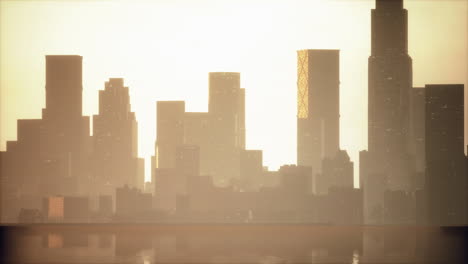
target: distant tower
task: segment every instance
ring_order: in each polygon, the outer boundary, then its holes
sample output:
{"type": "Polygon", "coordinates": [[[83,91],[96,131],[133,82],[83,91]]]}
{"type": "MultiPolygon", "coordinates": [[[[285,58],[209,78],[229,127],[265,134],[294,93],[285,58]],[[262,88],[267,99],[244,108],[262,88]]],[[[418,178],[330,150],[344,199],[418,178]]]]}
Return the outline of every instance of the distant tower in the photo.
{"type": "Polygon", "coordinates": [[[89,133],[89,117],[82,116],[82,57],[75,55],[49,55],[44,57],[46,62],[46,106],[42,111],[43,119],[18,119],[17,136],[17,141],[7,141],[7,151],[1,154],[2,158],[1,170],[2,194],[2,210],[7,221],[16,221],[20,208],[31,208],[40,209],[42,198],[51,195],[79,195],[88,193],[88,163],[91,144],[89,133]]]}
{"type": "Polygon", "coordinates": [[[43,110],[43,122],[40,143],[44,146],[41,150],[41,159],[48,161],[44,168],[42,181],[48,184],[44,184],[44,193],[74,194],[78,192],[87,192],[87,180],[85,174],[87,174],[87,157],[90,146],[89,125],[89,117],[82,117],[82,57],[77,55],[46,55],[46,106],[43,110]]]}
{"type": "Polygon", "coordinates": [[[137,123],[134,112],[131,112],[129,89],[124,86],[124,80],[121,78],[111,78],[105,84],[105,89],[99,92],[99,114],[93,117],[94,157],[93,155],[94,173],[99,183],[96,187],[100,188],[100,194],[104,194],[104,189],[107,185],[106,194],[114,194],[115,188],[127,185],[135,187],[138,185],[138,169],[138,130],[137,123]]]}
{"type": "Polygon", "coordinates": [[[81,118],[82,112],[82,57],[77,55],[46,55],[46,107],[44,110],[44,118],[49,118],[61,120],[76,118],[81,118]]]}
{"type": "Polygon", "coordinates": [[[430,223],[437,225],[455,225],[466,224],[466,190],[468,174],[466,168],[464,150],[464,85],[426,85],[426,162],[426,187],[428,198],[428,210],[430,223]]]}
{"type": "Polygon", "coordinates": [[[215,181],[222,185],[228,183],[231,179],[239,177],[239,160],[240,150],[245,149],[245,90],[240,88],[240,73],[234,72],[211,72],[209,75],[209,112],[211,119],[212,138],[213,150],[212,169],[210,170],[213,174],[215,181]]]}
{"type": "Polygon", "coordinates": [[[218,123],[217,130],[220,142],[228,147],[245,147],[245,135],[242,134],[245,133],[245,89],[240,88],[240,73],[234,72],[211,72],[209,75],[209,112],[213,117],[216,123],[218,123]]]}
{"type": "Polygon", "coordinates": [[[297,101],[298,105],[297,122],[297,161],[298,165],[307,166],[312,166],[314,173],[319,173],[321,170],[322,159],[334,157],[339,148],[339,50],[301,50],[297,52],[298,54],[298,92],[297,101]]]}
{"type": "Polygon", "coordinates": [[[184,101],[157,101],[157,135],[155,157],[156,155],[156,168],[176,168],[176,151],[177,147],[184,144],[184,125],[185,103],[184,101]]]}

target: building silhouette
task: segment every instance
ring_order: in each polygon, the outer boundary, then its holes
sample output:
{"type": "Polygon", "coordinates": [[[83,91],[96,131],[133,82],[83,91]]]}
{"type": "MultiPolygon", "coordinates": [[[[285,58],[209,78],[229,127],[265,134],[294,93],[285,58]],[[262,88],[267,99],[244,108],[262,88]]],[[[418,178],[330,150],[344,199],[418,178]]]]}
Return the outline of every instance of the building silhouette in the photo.
{"type": "Polygon", "coordinates": [[[425,149],[426,155],[426,188],[428,199],[428,209],[429,223],[437,225],[457,225],[466,224],[467,182],[468,176],[464,152],[464,85],[445,85],[426,85],[426,117],[425,121],[426,139],[425,149]]]}
{"type": "Polygon", "coordinates": [[[407,192],[412,190],[412,181],[414,174],[413,156],[410,151],[410,103],[412,83],[412,60],[408,53],[408,19],[407,10],[403,8],[403,0],[388,1],[384,0],[376,0],[376,8],[371,11],[371,54],[369,58],[368,79],[368,151],[360,153],[360,162],[364,164],[360,173],[360,179],[364,192],[364,211],[366,223],[371,223],[371,212],[375,212],[384,207],[383,194],[373,198],[380,197],[380,201],[372,200],[370,193],[382,187],[370,184],[382,182],[387,185],[382,189],[395,191],[400,190],[407,192]],[[384,178],[376,181],[369,178],[377,175],[384,178]]]}
{"type": "Polygon", "coordinates": [[[2,205],[4,221],[14,221],[20,208],[35,209],[41,209],[41,198],[59,193],[70,195],[77,195],[86,191],[88,186],[89,164],[88,159],[91,148],[91,138],[89,134],[89,117],[82,116],[82,57],[74,55],[47,55],[46,60],[46,106],[42,112],[42,119],[18,119],[17,140],[7,142],[7,150],[2,155],[2,205]]]}
{"type": "Polygon", "coordinates": [[[409,144],[411,153],[414,157],[414,167],[415,171],[413,176],[412,185],[412,190],[420,190],[424,189],[425,175],[425,106],[425,88],[411,88],[410,121],[410,139],[409,144]]]}
{"type": "Polygon", "coordinates": [[[425,88],[412,88],[411,91],[411,101],[410,108],[411,106],[410,117],[410,127],[411,139],[410,143],[411,149],[415,159],[415,167],[417,172],[424,172],[425,168],[425,103],[425,88]]]}
{"type": "Polygon", "coordinates": [[[261,181],[263,170],[263,152],[260,150],[242,150],[240,153],[240,176],[238,186],[241,190],[248,190],[252,191],[254,190],[258,190],[259,184],[261,181]]]}
{"type": "MultiPolygon", "coordinates": [[[[230,72],[215,72],[209,74],[209,112],[185,112],[185,101],[157,101],[157,134],[154,169],[176,168],[176,151],[179,146],[186,145],[199,146],[199,167],[201,175],[210,175],[217,185],[227,185],[234,179],[240,179],[240,152],[245,149],[245,89],[240,88],[240,73],[230,72]]],[[[157,179],[158,175],[153,176],[157,179]]]]}
{"type": "Polygon", "coordinates": [[[332,158],[339,149],[339,50],[301,50],[297,52],[298,58],[298,93],[297,98],[298,102],[297,125],[297,164],[304,166],[312,166],[314,173],[320,173],[322,158],[332,158]]]}
{"type": "Polygon", "coordinates": [[[142,167],[144,164],[144,160],[138,158],[138,124],[135,117],[135,113],[131,111],[129,91],[128,87],[124,87],[124,80],[121,78],[111,78],[105,84],[105,89],[99,91],[99,114],[93,116],[93,168],[94,192],[101,195],[114,195],[116,188],[127,185],[143,189],[144,176],[142,167]]]}
{"type": "Polygon", "coordinates": [[[240,88],[240,73],[234,72],[211,72],[209,75],[209,103],[208,107],[212,122],[211,129],[212,139],[211,144],[213,153],[211,161],[211,168],[210,172],[216,182],[223,185],[235,178],[239,178],[239,160],[240,150],[245,149],[245,90],[240,88]]]}
{"type": "Polygon", "coordinates": [[[315,189],[317,194],[328,194],[330,188],[336,187],[354,189],[354,165],[346,151],[340,149],[333,158],[326,158],[322,160],[322,172],[316,175],[316,187],[315,189]]]}
{"type": "Polygon", "coordinates": [[[157,104],[157,135],[155,155],[157,160],[156,168],[174,168],[176,163],[176,148],[184,143],[184,125],[185,103],[184,101],[159,101],[157,104]]]}

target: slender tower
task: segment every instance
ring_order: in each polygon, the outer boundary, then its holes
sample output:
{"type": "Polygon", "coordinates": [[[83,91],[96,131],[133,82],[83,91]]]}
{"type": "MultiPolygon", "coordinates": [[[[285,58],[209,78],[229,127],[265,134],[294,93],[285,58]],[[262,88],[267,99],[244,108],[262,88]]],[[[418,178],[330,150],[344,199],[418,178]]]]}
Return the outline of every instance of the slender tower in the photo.
{"type": "Polygon", "coordinates": [[[298,79],[297,84],[298,88],[297,105],[298,103],[297,124],[297,161],[298,165],[307,166],[311,166],[315,174],[321,172],[321,163],[324,158],[332,158],[339,150],[339,50],[298,50],[298,79]]]}
{"type": "Polygon", "coordinates": [[[376,9],[372,9],[372,27],[371,31],[372,37],[371,54],[369,58],[368,89],[368,149],[372,156],[378,159],[378,167],[376,172],[386,174],[389,189],[407,189],[409,184],[408,166],[409,107],[412,84],[412,60],[408,53],[408,35],[407,10],[403,8],[403,0],[376,0],[376,9]]]}

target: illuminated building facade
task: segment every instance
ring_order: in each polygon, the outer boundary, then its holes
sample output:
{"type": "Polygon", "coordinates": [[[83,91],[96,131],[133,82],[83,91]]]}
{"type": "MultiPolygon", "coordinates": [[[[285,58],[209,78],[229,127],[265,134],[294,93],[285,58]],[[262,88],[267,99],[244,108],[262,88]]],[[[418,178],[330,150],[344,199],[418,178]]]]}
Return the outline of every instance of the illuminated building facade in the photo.
{"type": "Polygon", "coordinates": [[[339,149],[339,50],[301,50],[297,52],[298,58],[298,79],[297,84],[298,88],[297,139],[297,161],[298,165],[307,166],[312,166],[314,173],[320,173],[322,158],[333,157],[339,149]]]}

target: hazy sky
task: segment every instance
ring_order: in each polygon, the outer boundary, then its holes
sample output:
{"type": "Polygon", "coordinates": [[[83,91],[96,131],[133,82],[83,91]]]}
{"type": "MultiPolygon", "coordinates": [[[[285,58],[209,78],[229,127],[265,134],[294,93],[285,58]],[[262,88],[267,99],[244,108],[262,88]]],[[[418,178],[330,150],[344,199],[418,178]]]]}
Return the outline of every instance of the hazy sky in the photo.
{"type": "MultiPolygon", "coordinates": [[[[367,147],[367,62],[370,51],[370,9],[375,7],[375,0],[337,0],[265,1],[261,0],[227,1],[214,0],[190,1],[41,1],[0,1],[0,132],[1,150],[5,150],[6,140],[16,140],[16,119],[41,118],[41,110],[45,105],[45,54],[75,54],[83,56],[83,115],[97,114],[98,108],[98,90],[103,89],[105,81],[111,77],[123,77],[130,88],[131,102],[139,123],[139,155],[148,159],[154,152],[156,117],[156,100],[186,100],[187,111],[207,111],[208,97],[208,72],[221,71],[241,72],[241,86],[246,89],[247,149],[264,149],[264,164],[272,169],[296,162],[296,49],[340,49],[341,99],[341,148],[349,151],[353,160],[357,160],[358,151],[367,147]]],[[[409,12],[409,42],[410,54],[413,59],[414,87],[423,86],[427,83],[467,83],[467,26],[468,2],[463,0],[405,0],[405,7],[409,12]]]]}

